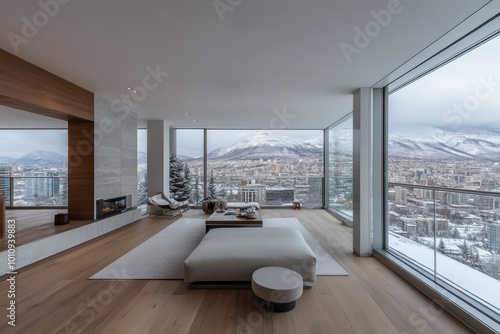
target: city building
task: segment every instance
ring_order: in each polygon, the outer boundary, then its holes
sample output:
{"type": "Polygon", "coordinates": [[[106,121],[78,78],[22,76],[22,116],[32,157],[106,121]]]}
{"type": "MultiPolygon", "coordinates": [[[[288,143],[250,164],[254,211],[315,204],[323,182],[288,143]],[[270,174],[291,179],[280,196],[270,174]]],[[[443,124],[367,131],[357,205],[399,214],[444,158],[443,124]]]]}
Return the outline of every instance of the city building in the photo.
{"type": "Polygon", "coordinates": [[[6,199],[7,206],[8,205],[10,205],[11,197],[11,179],[13,176],[13,169],[11,165],[12,164],[8,164],[2,163],[4,164],[0,164],[0,191],[6,199]]]}
{"type": "Polygon", "coordinates": [[[292,188],[270,188],[266,189],[266,202],[265,200],[266,205],[273,206],[278,205],[289,204],[293,202],[294,200],[294,189],[292,188]]]}
{"type": "Polygon", "coordinates": [[[488,246],[490,251],[495,252],[500,252],[500,222],[490,222],[488,225],[488,246]]]}
{"type": "Polygon", "coordinates": [[[35,172],[33,173],[28,173],[25,179],[26,193],[26,197],[54,197],[60,193],[60,189],[61,183],[57,173],[47,172],[35,172]]]}
{"type": "Polygon", "coordinates": [[[261,184],[249,184],[241,186],[240,191],[240,200],[243,202],[252,202],[265,203],[266,199],[266,186],[261,184]]]}

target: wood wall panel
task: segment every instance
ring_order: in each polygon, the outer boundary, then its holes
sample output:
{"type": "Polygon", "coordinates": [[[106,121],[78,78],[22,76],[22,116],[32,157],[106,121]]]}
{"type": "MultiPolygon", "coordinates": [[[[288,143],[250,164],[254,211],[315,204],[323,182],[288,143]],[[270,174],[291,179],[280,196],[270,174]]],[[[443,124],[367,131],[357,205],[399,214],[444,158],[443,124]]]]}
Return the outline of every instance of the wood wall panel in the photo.
{"type": "Polygon", "coordinates": [[[94,219],[94,126],[94,122],[86,121],[68,121],[68,212],[71,220],[89,220],[94,219]]]}
{"type": "Polygon", "coordinates": [[[93,93],[78,86],[1,49],[0,50],[0,104],[10,107],[68,121],[68,211],[70,220],[94,220],[94,97],[93,93]]]}
{"type": "Polygon", "coordinates": [[[0,104],[14,108],[28,111],[47,116],[65,120],[83,120],[94,121],[94,98],[93,93],[78,86],[1,49],[0,50],[0,104]]]}

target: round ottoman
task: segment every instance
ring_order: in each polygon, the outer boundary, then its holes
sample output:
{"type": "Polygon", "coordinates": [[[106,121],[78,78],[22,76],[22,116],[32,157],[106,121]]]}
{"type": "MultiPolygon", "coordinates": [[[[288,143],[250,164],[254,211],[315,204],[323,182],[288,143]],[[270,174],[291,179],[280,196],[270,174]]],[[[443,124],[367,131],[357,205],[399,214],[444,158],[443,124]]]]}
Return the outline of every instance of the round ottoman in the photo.
{"type": "Polygon", "coordinates": [[[266,308],[268,311],[281,312],[286,312],[292,310],[295,306],[295,301],[302,295],[303,289],[303,280],[301,275],[294,271],[286,268],[278,267],[264,267],[255,271],[252,276],[252,289],[255,294],[266,302],[266,308]]]}

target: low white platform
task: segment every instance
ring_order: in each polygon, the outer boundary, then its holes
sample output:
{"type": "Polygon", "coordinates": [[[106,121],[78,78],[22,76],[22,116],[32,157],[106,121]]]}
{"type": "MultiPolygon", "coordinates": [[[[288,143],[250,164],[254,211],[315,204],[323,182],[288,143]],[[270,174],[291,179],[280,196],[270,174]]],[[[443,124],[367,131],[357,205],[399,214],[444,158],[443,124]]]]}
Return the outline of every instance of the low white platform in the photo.
{"type": "MultiPolygon", "coordinates": [[[[16,245],[15,260],[16,270],[31,264],[88,241],[103,235],[140,219],[141,213],[139,209],[133,209],[117,215],[97,221],[94,223],[79,227],[38,240],[32,242],[24,245],[16,245]]],[[[0,262],[0,275],[6,274],[12,271],[8,266],[7,257],[8,257],[7,250],[0,252],[0,258],[5,260],[0,262]]]]}

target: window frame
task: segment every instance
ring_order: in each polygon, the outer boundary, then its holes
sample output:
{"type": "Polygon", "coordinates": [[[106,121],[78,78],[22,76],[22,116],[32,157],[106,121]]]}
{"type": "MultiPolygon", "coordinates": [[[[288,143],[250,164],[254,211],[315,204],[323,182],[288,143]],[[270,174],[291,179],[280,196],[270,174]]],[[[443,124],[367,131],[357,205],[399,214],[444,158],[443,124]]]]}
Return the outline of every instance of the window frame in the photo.
{"type": "Polygon", "coordinates": [[[390,94],[406,86],[441,67],[451,62],[481,45],[495,38],[500,38],[500,14],[497,15],[403,75],[389,82],[382,80],[377,88],[383,88],[383,102],[382,107],[383,121],[383,148],[382,163],[383,167],[382,222],[374,224],[374,239],[381,238],[382,242],[380,247],[374,247],[373,252],[374,256],[432,299],[432,303],[440,305],[456,316],[472,329],[488,332],[493,329],[499,332],[500,326],[499,314],[465,292],[447,283],[443,280],[431,275],[403,255],[389,249],[388,242],[389,233],[388,224],[388,190],[389,186],[388,173],[388,98],[390,94]]]}

